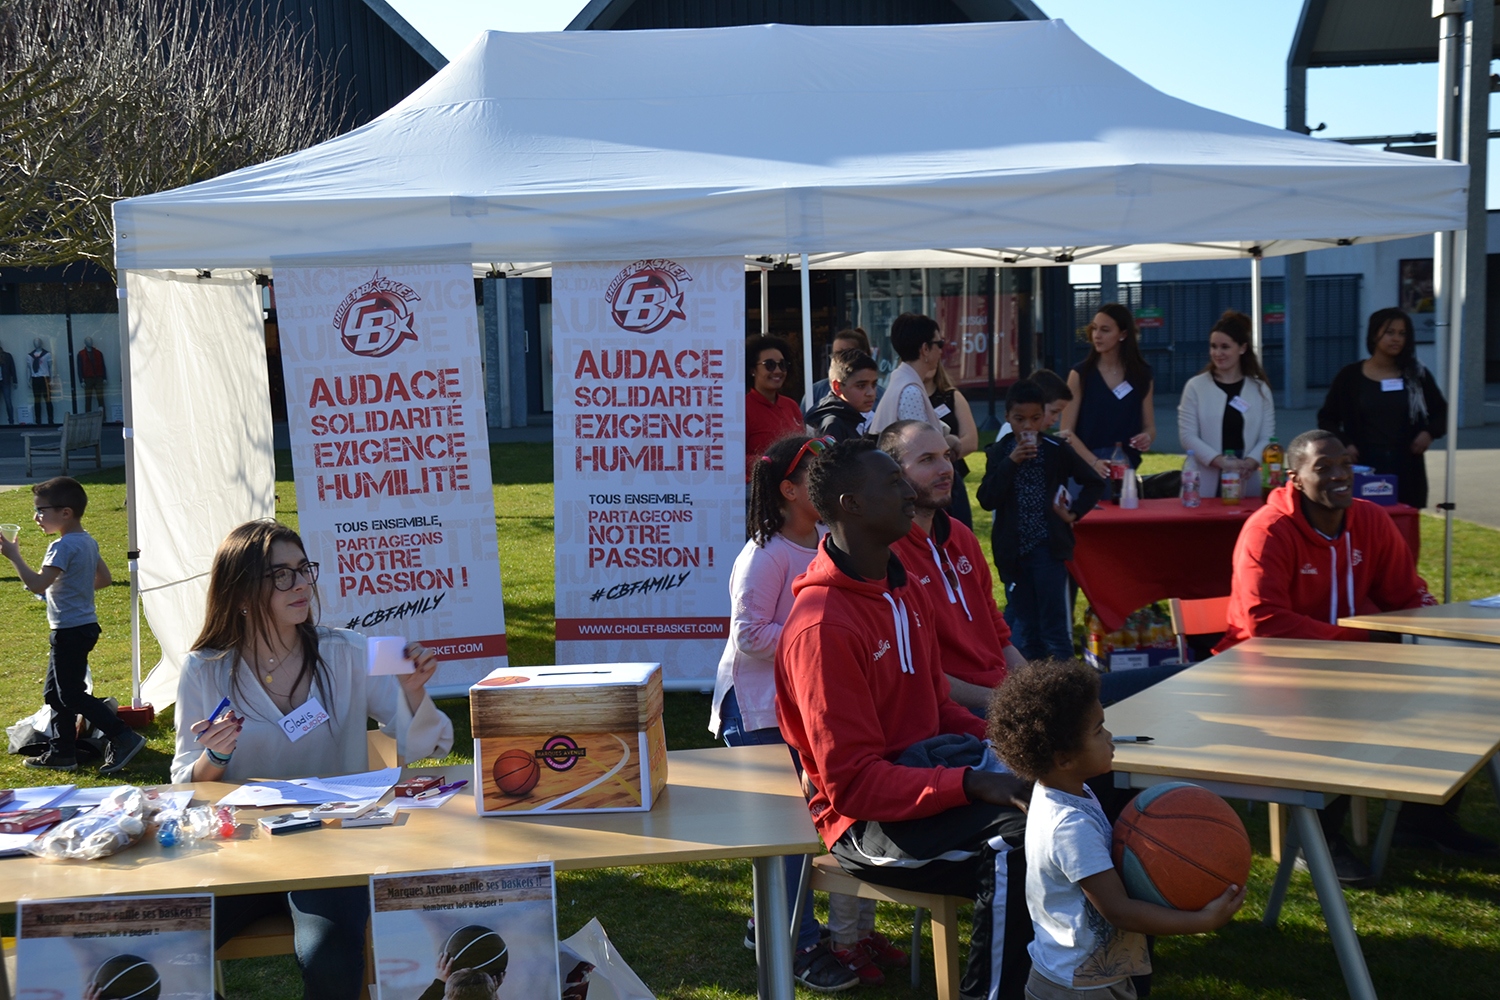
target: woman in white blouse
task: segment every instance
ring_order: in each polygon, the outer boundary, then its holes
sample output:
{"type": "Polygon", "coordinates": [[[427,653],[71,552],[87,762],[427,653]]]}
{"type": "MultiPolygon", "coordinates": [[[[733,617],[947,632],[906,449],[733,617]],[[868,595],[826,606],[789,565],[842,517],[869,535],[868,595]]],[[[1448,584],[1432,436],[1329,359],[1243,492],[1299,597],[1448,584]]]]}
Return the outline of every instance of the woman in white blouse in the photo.
{"type": "MultiPolygon", "coordinates": [[[[396,739],[407,760],[447,754],[453,743],[452,722],[436,708],[424,688],[438,666],[435,654],[413,643],[405,651],[416,667],[411,674],[367,676],[365,638],[357,633],[318,626],[317,565],[308,561],[298,533],[273,521],[255,521],[237,527],[221,544],[212,565],[204,627],[185,661],[179,682],[177,748],[172,767],[173,781],[243,781],[249,778],[291,778],[367,771],[367,718],[374,718],[396,739]],[[294,740],[282,728],[279,720],[293,714],[328,717],[294,740]],[[212,720],[215,709],[227,697],[231,708],[212,720]]],[[[363,886],[226,897],[215,901],[216,947],[262,916],[290,912],[295,926],[295,946],[307,996],[353,999],[362,993],[365,929],[369,914],[368,890],[363,886]]]]}
{"type": "Polygon", "coordinates": [[[1241,313],[1228,309],[1215,324],[1209,336],[1210,363],[1203,372],[1189,380],[1182,390],[1178,411],[1179,435],[1182,447],[1192,451],[1201,476],[1201,494],[1206,497],[1218,496],[1220,473],[1228,469],[1240,470],[1245,495],[1254,496],[1260,494],[1259,459],[1275,432],[1274,402],[1268,381],[1251,344],[1251,318],[1241,313]],[[1228,450],[1236,452],[1232,459],[1226,455],[1228,450]]]}

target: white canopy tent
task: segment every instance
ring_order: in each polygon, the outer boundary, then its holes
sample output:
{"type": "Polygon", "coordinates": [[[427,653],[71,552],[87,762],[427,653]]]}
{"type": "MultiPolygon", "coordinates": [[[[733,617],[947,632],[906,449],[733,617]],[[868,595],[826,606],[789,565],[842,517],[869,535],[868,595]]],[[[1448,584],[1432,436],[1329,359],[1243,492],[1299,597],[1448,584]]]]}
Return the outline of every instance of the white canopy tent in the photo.
{"type": "Polygon", "coordinates": [[[547,263],[666,256],[802,254],[812,267],[999,266],[1267,255],[1462,227],[1467,167],[1316,140],[1209,111],[1158,93],[1084,44],[1061,21],[883,27],[759,26],[700,30],[486,34],[411,97],[370,124],[311,149],[188,187],[120,202],[114,207],[127,369],[126,422],[132,549],[140,548],[138,581],[165,655],[146,692],[159,705],[174,700],[176,658],[195,632],[214,541],[239,520],[272,512],[274,484],[252,275],[280,263],[469,261],[515,274],[547,263]],[[203,498],[190,532],[180,530],[181,506],[162,493],[186,482],[203,498]],[[197,450],[183,448],[183,432],[204,440],[197,450]],[[255,388],[230,395],[225,383],[255,388]]]}

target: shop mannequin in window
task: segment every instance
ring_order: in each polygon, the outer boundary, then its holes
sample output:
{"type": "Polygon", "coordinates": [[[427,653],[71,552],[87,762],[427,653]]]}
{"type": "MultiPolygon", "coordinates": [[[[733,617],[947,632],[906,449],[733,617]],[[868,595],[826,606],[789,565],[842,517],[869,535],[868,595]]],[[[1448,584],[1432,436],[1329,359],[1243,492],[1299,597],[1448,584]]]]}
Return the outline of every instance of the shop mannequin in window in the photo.
{"type": "Polygon", "coordinates": [[[104,355],[95,347],[92,337],[86,337],[84,341],[85,346],[77,354],[77,373],[84,386],[85,396],[85,412],[91,412],[96,396],[100,410],[104,409],[104,386],[107,381],[104,355]]]}
{"type": "Polygon", "coordinates": [[[56,423],[51,392],[51,380],[53,372],[53,357],[40,337],[33,340],[34,350],[27,355],[27,365],[30,381],[34,407],[34,421],[37,425],[41,424],[42,409],[45,404],[48,424],[56,423]]]}
{"type": "Polygon", "coordinates": [[[13,356],[9,353],[0,348],[0,396],[3,400],[7,416],[7,423],[14,424],[15,420],[13,401],[13,393],[18,382],[16,365],[13,356]]]}

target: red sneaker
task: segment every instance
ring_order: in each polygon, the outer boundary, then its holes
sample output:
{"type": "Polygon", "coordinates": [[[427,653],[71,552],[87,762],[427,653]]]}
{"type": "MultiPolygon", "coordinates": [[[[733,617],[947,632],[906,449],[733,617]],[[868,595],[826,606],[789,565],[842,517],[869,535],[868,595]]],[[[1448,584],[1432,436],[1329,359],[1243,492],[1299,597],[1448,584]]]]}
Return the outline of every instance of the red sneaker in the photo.
{"type": "Polygon", "coordinates": [[[869,956],[861,946],[861,942],[844,951],[830,945],[831,954],[846,968],[857,976],[861,985],[880,986],[886,981],[883,973],[874,965],[869,956]]]}
{"type": "Polygon", "coordinates": [[[908,952],[894,946],[889,939],[876,930],[857,943],[855,947],[864,953],[874,965],[884,968],[904,968],[909,964],[908,952]]]}

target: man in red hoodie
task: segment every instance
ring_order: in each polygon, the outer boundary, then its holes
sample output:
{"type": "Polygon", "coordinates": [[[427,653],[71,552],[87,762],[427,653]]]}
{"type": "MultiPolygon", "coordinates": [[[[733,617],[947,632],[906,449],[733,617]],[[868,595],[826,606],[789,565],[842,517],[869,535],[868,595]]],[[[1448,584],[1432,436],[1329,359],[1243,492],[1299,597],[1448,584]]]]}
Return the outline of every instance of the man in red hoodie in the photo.
{"type": "Polygon", "coordinates": [[[994,980],[1002,998],[1022,996],[1030,964],[1025,948],[1032,934],[1024,895],[1024,781],[990,768],[982,744],[985,722],[949,698],[949,682],[940,668],[933,607],[889,547],[909,532],[915,512],[914,493],[897,464],[867,440],[850,440],[827,450],[808,472],[808,493],[830,531],[808,571],[793,584],[795,599],[776,652],[776,708],[781,731],[802,762],[813,822],[841,867],[860,878],[891,886],[972,897],[976,900],[970,956],[960,993],[967,1000],[989,998],[994,980]],[[980,753],[970,766],[944,766],[946,751],[932,739],[943,734],[980,753]]]}
{"type": "Polygon", "coordinates": [[[1003,681],[1010,667],[1024,666],[1027,661],[1011,640],[1011,631],[995,601],[988,562],[972,530],[946,513],[956,484],[946,439],[924,421],[901,420],[885,428],[876,444],[896,461],[915,493],[915,518],[910,532],[890,547],[927,596],[935,611],[941,666],[949,681],[952,699],[980,714],[986,711],[994,689],[1003,681]]]}
{"type": "Polygon", "coordinates": [[[1265,504],[1245,521],[1233,552],[1233,578],[1227,632],[1215,651],[1222,651],[1252,636],[1359,641],[1376,639],[1383,634],[1338,626],[1339,617],[1417,607],[1436,603],[1416,570],[1412,551],[1387,513],[1374,503],[1353,498],[1351,460],[1340,440],[1329,431],[1314,430],[1294,438],[1287,450],[1288,483],[1268,496],[1265,504]]]}
{"type": "MultiPolygon", "coordinates": [[[[1235,545],[1227,633],[1214,651],[1219,652],[1253,636],[1322,640],[1381,641],[1389,634],[1338,626],[1339,617],[1437,604],[1417,572],[1412,551],[1386,512],[1373,503],[1352,496],[1352,460],[1338,437],[1326,430],[1312,430],[1296,437],[1287,449],[1288,483],[1268,496],[1265,505],[1248,518],[1235,545]]],[[[1462,828],[1453,816],[1461,799],[1461,791],[1446,807],[1407,805],[1400,815],[1397,843],[1465,854],[1492,854],[1496,844],[1462,828]]],[[[1361,885],[1371,874],[1341,835],[1349,801],[1341,796],[1321,812],[1323,825],[1341,882],[1361,885]]]]}

